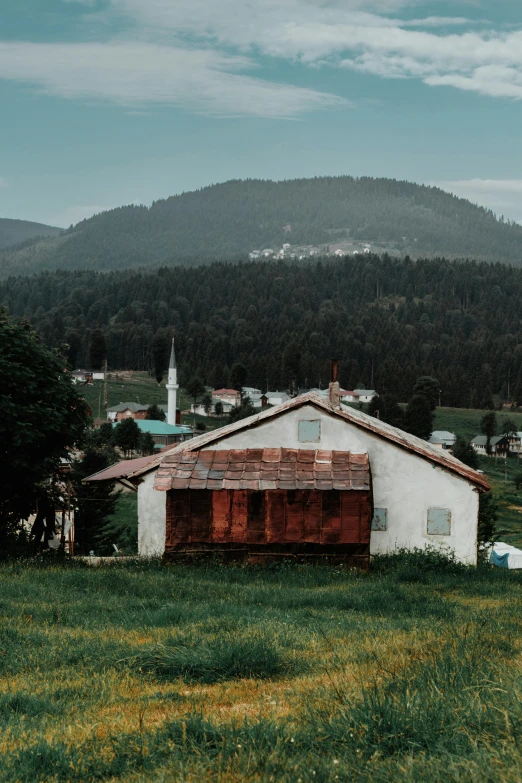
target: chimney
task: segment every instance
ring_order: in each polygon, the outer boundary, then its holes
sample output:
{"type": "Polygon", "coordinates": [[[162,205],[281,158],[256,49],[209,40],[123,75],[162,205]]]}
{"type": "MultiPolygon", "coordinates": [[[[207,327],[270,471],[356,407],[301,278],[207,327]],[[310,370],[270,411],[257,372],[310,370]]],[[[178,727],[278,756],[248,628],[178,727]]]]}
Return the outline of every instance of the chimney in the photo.
{"type": "Polygon", "coordinates": [[[332,408],[339,410],[340,408],[340,388],[338,378],[338,367],[339,363],[338,360],[331,360],[331,374],[329,388],[329,403],[332,408]]]}

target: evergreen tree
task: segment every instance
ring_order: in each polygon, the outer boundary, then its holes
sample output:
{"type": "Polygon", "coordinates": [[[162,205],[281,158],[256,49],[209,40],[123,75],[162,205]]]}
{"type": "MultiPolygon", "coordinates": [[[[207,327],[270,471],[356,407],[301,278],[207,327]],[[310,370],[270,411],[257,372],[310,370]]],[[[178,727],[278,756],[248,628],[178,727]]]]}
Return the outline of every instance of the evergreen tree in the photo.
{"type": "Polygon", "coordinates": [[[416,395],[423,395],[428,399],[432,411],[435,411],[437,405],[439,400],[440,385],[438,380],[430,376],[423,376],[418,378],[415,384],[413,394],[416,395]]]}
{"type": "Polygon", "coordinates": [[[199,376],[194,376],[189,382],[186,387],[186,391],[192,399],[194,407],[196,406],[199,397],[204,394],[205,388],[199,376]]]}
{"type": "Polygon", "coordinates": [[[489,455],[491,451],[490,445],[491,439],[496,435],[497,429],[497,421],[495,412],[492,411],[485,414],[482,418],[480,423],[480,427],[481,431],[486,437],[486,451],[489,455]]]}
{"type": "Polygon", "coordinates": [[[243,386],[245,386],[248,374],[246,367],[242,363],[236,362],[232,367],[230,375],[230,383],[232,388],[236,390],[241,392],[243,386]]]}
{"type": "Polygon", "coordinates": [[[478,456],[468,440],[458,436],[452,450],[454,456],[462,462],[475,470],[479,467],[479,461],[478,456]]]}
{"type": "Polygon", "coordinates": [[[154,454],[156,450],[154,440],[150,432],[142,432],[139,439],[138,444],[138,449],[140,453],[144,456],[146,456],[154,454]]]}
{"type": "Polygon", "coordinates": [[[102,331],[96,328],[91,334],[89,350],[89,359],[91,370],[101,370],[102,367],[107,355],[106,343],[104,335],[102,331]]]}
{"type": "Polygon", "coordinates": [[[404,427],[406,431],[424,440],[429,440],[433,429],[433,416],[430,401],[423,395],[414,395],[408,405],[406,410],[404,427]]]}
{"type": "Polygon", "coordinates": [[[126,418],[119,422],[114,429],[113,442],[123,453],[127,457],[131,455],[137,449],[140,442],[141,432],[136,422],[133,418],[126,418]]]}
{"type": "Polygon", "coordinates": [[[166,421],[166,417],[164,412],[158,405],[154,403],[148,407],[146,414],[146,420],[166,421]]]}
{"type": "Polygon", "coordinates": [[[152,345],[152,354],[155,378],[158,384],[159,385],[163,379],[165,369],[167,364],[168,342],[166,336],[162,331],[158,331],[154,337],[152,345]]]}
{"type": "Polygon", "coordinates": [[[97,537],[110,515],[114,513],[118,498],[120,493],[115,492],[115,482],[95,482],[84,484],[84,479],[106,468],[117,461],[117,455],[111,460],[107,454],[89,445],[80,461],[75,465],[71,476],[75,497],[75,553],[87,555],[92,551],[97,552],[97,537]]]}

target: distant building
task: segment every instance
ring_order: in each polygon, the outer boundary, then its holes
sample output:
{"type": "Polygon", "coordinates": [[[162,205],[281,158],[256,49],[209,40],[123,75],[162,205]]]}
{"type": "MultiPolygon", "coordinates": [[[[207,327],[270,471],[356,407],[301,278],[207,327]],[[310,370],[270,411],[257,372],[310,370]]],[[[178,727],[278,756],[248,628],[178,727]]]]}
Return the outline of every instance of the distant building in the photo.
{"type": "Polygon", "coordinates": [[[71,375],[72,377],[73,383],[78,384],[83,384],[92,383],[93,377],[93,373],[90,371],[79,369],[72,371],[71,375]]]}
{"type": "Polygon", "coordinates": [[[258,393],[260,394],[251,394],[247,396],[251,404],[255,408],[264,408],[269,404],[267,396],[264,394],[258,393]]]}
{"type": "Polygon", "coordinates": [[[154,420],[141,420],[136,422],[139,428],[142,433],[150,433],[158,450],[173,445],[183,442],[192,438],[194,433],[190,427],[179,425],[172,425],[165,422],[154,420]]]}
{"type": "Polygon", "coordinates": [[[341,398],[341,402],[346,403],[360,403],[360,395],[355,391],[351,391],[341,390],[340,394],[341,398]]]}
{"type": "Polygon", "coordinates": [[[488,454],[486,449],[487,443],[487,437],[484,435],[478,435],[471,442],[472,446],[477,453],[484,456],[506,457],[509,450],[509,439],[505,436],[495,436],[490,439],[490,453],[488,454]]]}
{"type": "Polygon", "coordinates": [[[378,396],[376,390],[360,389],[354,389],[355,393],[359,395],[358,402],[365,404],[369,403],[374,397],[378,396]]]}
{"type": "Polygon", "coordinates": [[[519,458],[522,454],[522,431],[518,431],[520,432],[512,433],[509,437],[509,452],[516,454],[519,458]]]}
{"type": "Polygon", "coordinates": [[[110,421],[119,422],[127,418],[132,418],[138,420],[142,420],[146,418],[147,411],[149,406],[133,402],[125,402],[107,409],[107,417],[110,421]]]}
{"type": "Polygon", "coordinates": [[[448,431],[434,431],[430,437],[429,442],[433,445],[439,448],[446,449],[452,449],[456,441],[456,437],[455,434],[448,431]]]}
{"type": "MultiPolygon", "coordinates": [[[[211,405],[210,409],[207,411],[202,403],[192,404],[190,408],[190,412],[197,415],[202,416],[216,415],[215,409],[217,404],[218,400],[215,400],[211,405]]],[[[235,406],[230,403],[219,400],[222,406],[222,414],[226,415],[230,413],[235,406]]]]}
{"type": "Polygon", "coordinates": [[[212,391],[212,399],[214,403],[218,401],[222,402],[224,404],[229,404],[232,406],[239,406],[241,402],[241,396],[240,392],[234,389],[223,388],[212,391]]]}
{"type": "Polygon", "coordinates": [[[252,387],[244,386],[246,387],[242,387],[242,392],[244,396],[258,395],[262,395],[262,391],[263,390],[252,387]]]}
{"type": "Polygon", "coordinates": [[[267,392],[265,396],[269,405],[274,406],[279,405],[290,400],[290,396],[286,392],[280,391],[273,392],[267,392]]]}

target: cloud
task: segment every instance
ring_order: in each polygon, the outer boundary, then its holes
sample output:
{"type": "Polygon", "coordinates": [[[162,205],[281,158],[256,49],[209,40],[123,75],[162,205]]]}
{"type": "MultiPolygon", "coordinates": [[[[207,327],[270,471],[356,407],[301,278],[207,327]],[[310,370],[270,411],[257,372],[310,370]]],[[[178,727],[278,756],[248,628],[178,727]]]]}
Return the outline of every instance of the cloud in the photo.
{"type": "Polygon", "coordinates": [[[110,101],[128,107],[156,104],[183,106],[197,112],[217,116],[296,117],[310,110],[348,105],[346,101],[337,96],[291,85],[271,82],[240,72],[251,69],[256,65],[244,55],[229,55],[208,49],[160,45],[146,42],[117,40],[104,43],[48,44],[17,42],[0,44],[0,78],[33,83],[42,91],[60,97],[110,101]]]}
{"type": "Polygon", "coordinates": [[[431,16],[411,18],[425,3],[420,0],[218,0],[63,0],[84,5],[82,18],[88,21],[89,43],[0,43],[0,78],[30,82],[45,92],[67,98],[110,101],[138,111],[153,104],[175,105],[206,115],[296,118],[309,111],[350,105],[337,95],[256,77],[254,69],[271,58],[313,67],[349,69],[387,79],[417,79],[434,88],[444,86],[492,97],[517,100],[522,98],[522,29],[495,29],[485,19],[471,20],[463,16],[431,16]],[[118,37],[107,38],[114,29],[120,29],[118,37]],[[97,29],[98,41],[91,39],[97,29]]]}
{"type": "Polygon", "coordinates": [[[522,179],[508,179],[500,180],[475,178],[467,180],[448,180],[431,182],[431,184],[493,210],[497,214],[503,214],[507,217],[522,224],[522,179]]]}
{"type": "Polygon", "coordinates": [[[258,54],[298,61],[306,64],[337,65],[387,78],[420,78],[429,86],[449,86],[490,96],[517,99],[521,97],[522,54],[522,30],[494,30],[486,20],[470,20],[461,16],[431,16],[413,19],[396,18],[408,7],[421,6],[420,2],[401,0],[249,0],[175,0],[108,0],[107,15],[125,19],[131,30],[140,31],[140,35],[161,36],[165,41],[185,37],[253,55],[258,54]],[[465,27],[458,33],[450,28],[465,27]],[[476,24],[482,28],[480,32],[474,31],[476,24]]]}

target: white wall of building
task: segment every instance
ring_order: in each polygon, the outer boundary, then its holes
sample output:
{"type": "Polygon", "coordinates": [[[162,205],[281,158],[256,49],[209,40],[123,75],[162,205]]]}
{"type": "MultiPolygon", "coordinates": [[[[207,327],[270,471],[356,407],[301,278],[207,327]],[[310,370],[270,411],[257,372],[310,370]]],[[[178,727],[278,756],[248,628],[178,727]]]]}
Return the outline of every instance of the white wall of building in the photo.
{"type": "Polygon", "coordinates": [[[166,529],[166,501],[167,493],[156,491],[154,487],[155,470],[143,475],[143,482],[138,486],[138,554],[143,557],[151,557],[163,555],[165,549],[166,529]]]}
{"type": "Polygon", "coordinates": [[[372,477],[375,508],[387,508],[388,526],[387,531],[371,531],[371,554],[391,552],[398,548],[424,548],[429,545],[440,545],[452,549],[460,561],[475,565],[477,556],[477,525],[479,496],[473,485],[456,475],[394,444],[327,413],[307,405],[276,418],[268,419],[256,427],[235,433],[217,442],[209,444],[204,448],[213,449],[274,447],[303,448],[320,448],[369,453],[372,477]],[[451,535],[427,535],[427,517],[429,508],[442,508],[451,510],[451,535]],[[321,421],[320,442],[300,443],[298,439],[298,420],[317,420],[321,421]]]}

